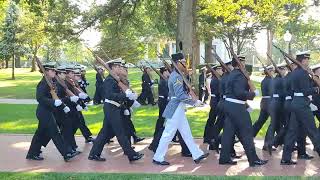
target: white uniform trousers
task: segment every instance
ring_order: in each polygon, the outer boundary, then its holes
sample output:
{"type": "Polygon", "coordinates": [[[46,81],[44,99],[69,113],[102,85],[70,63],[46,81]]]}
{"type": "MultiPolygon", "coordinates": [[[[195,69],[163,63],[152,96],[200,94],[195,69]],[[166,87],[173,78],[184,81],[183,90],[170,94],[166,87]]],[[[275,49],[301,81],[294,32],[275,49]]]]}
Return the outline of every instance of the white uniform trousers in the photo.
{"type": "Polygon", "coordinates": [[[194,160],[198,158],[205,153],[203,153],[203,152],[197,145],[194,141],[188,121],[185,114],[185,104],[181,102],[175,111],[171,119],[167,119],[166,121],[165,128],[162,135],[157,149],[155,154],[154,155],[153,159],[160,162],[164,161],[164,157],[168,149],[168,146],[171,142],[178,129],[180,133],[187,146],[191,153],[194,160]]]}

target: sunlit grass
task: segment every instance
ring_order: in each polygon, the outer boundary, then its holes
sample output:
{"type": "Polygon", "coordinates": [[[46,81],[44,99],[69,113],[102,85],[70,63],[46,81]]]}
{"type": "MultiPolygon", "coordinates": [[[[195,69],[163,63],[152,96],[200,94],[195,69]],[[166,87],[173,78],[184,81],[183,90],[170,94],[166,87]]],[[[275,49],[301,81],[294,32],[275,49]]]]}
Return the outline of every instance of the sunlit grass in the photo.
{"type": "MultiPolygon", "coordinates": [[[[6,98],[27,99],[34,99],[35,97],[36,86],[42,77],[38,71],[31,73],[29,68],[20,68],[16,70],[16,80],[11,80],[11,69],[0,69],[0,98],[6,98]]],[[[140,93],[141,91],[141,77],[142,73],[140,69],[134,68],[129,68],[129,78],[132,88],[135,92],[140,93]]],[[[90,84],[87,90],[90,97],[93,97],[95,90],[95,76],[96,72],[93,70],[88,70],[86,77],[90,84]]],[[[158,75],[153,72],[153,79],[159,79],[158,75]]],[[[260,83],[254,82],[255,86],[260,90],[260,83]]],[[[155,85],[154,89],[157,95],[157,85],[155,85]]]]}
{"type": "MultiPolygon", "coordinates": [[[[4,104],[0,104],[0,133],[14,133],[33,134],[37,126],[38,121],[35,115],[36,105],[22,105],[4,104]]],[[[132,119],[135,126],[138,134],[141,136],[149,137],[153,136],[154,129],[158,116],[158,110],[157,106],[144,106],[134,110],[134,114],[132,119]]],[[[192,131],[194,137],[202,137],[203,135],[204,127],[208,117],[209,108],[199,109],[201,108],[191,108],[187,110],[187,117],[189,121],[192,131]]],[[[90,106],[88,111],[84,113],[87,124],[89,128],[93,134],[97,134],[101,128],[104,116],[103,112],[102,105],[97,106],[90,106]]],[[[259,111],[256,110],[251,114],[253,122],[257,119],[259,111]]],[[[268,124],[266,124],[259,134],[259,137],[264,137],[268,124]]]]}
{"type": "MultiPolygon", "coordinates": [[[[37,120],[35,116],[36,105],[16,105],[0,104],[0,133],[26,133],[33,134],[37,126],[37,120]]],[[[30,69],[16,69],[16,80],[10,80],[11,74],[11,69],[2,69],[0,72],[0,98],[13,98],[22,99],[34,98],[36,86],[41,78],[41,74],[37,72],[30,73],[30,69]]],[[[154,127],[158,117],[158,106],[145,106],[134,110],[133,122],[139,135],[144,136],[153,136],[154,127]]],[[[208,116],[209,108],[189,108],[187,113],[188,118],[194,137],[203,137],[203,130],[208,116]]],[[[89,127],[94,134],[98,133],[102,125],[103,118],[104,116],[102,106],[90,106],[88,112],[83,112],[87,123],[89,127]]],[[[129,78],[132,87],[138,94],[141,90],[141,78],[142,72],[138,69],[129,69],[129,78]]],[[[87,78],[91,84],[88,88],[88,93],[92,98],[95,90],[95,71],[89,70],[87,73],[87,78]]],[[[258,111],[254,111],[252,114],[252,120],[255,121],[258,117],[258,111]]],[[[265,136],[266,126],[260,131],[259,136],[265,136]]],[[[260,84],[255,82],[258,89],[260,88],[260,84]]],[[[152,77],[158,78],[155,73],[152,77]]],[[[157,87],[154,88],[157,92],[157,87]]]]}
{"type": "MultiPolygon", "coordinates": [[[[11,69],[0,69],[0,98],[5,98],[28,99],[34,99],[35,97],[36,86],[43,76],[38,72],[30,72],[30,69],[20,68],[16,70],[16,79],[11,81],[11,69]]],[[[132,68],[134,69],[129,69],[129,79],[131,83],[133,90],[137,92],[141,92],[141,78],[142,72],[138,69],[132,68]]],[[[93,97],[95,90],[95,76],[96,72],[93,70],[88,70],[86,77],[90,84],[87,90],[89,95],[93,97]]],[[[156,74],[153,76],[155,79],[159,79],[156,74]]]]}

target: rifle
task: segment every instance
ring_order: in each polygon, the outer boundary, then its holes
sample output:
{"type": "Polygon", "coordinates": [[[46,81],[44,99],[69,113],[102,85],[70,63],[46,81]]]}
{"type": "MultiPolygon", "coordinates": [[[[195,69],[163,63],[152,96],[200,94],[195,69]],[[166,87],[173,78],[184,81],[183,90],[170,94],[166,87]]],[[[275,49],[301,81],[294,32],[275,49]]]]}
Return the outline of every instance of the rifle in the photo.
{"type": "Polygon", "coordinates": [[[280,69],[278,68],[276,64],[272,59],[268,53],[267,56],[267,57],[275,68],[275,71],[282,77],[283,77],[280,72],[280,69]]]}
{"type": "Polygon", "coordinates": [[[272,78],[272,76],[265,65],[264,64],[260,59],[258,56],[256,56],[259,62],[261,63],[264,70],[266,72],[268,76],[272,78]]]}
{"type": "Polygon", "coordinates": [[[313,81],[315,82],[318,87],[320,87],[320,78],[319,78],[314,74],[312,70],[308,68],[301,64],[301,62],[300,62],[294,58],[290,55],[288,54],[278,47],[273,43],[271,44],[282,53],[282,55],[290,60],[294,63],[296,64],[304,70],[307,71],[308,74],[312,76],[313,81]]]}
{"type": "Polygon", "coordinates": [[[57,75],[56,74],[55,78],[60,85],[64,88],[66,92],[69,97],[74,96],[75,96],[73,92],[68,88],[65,82],[66,81],[64,81],[57,75]]]}
{"type": "Polygon", "coordinates": [[[284,59],[288,67],[291,72],[293,71],[293,68],[292,68],[288,59],[289,58],[284,57],[284,59]]]}
{"type": "Polygon", "coordinates": [[[239,66],[239,68],[241,72],[245,77],[248,81],[248,84],[251,92],[254,92],[256,89],[253,83],[250,79],[250,77],[245,68],[242,64],[237,56],[233,50],[234,49],[229,48],[228,47],[229,51],[233,57],[236,61],[239,66]]]}
{"type": "Polygon", "coordinates": [[[104,75],[99,72],[98,69],[95,64],[91,63],[87,60],[85,61],[97,72],[97,74],[98,72],[102,79],[105,79],[104,75]]]}
{"type": "MultiPolygon", "coordinates": [[[[220,80],[221,79],[221,75],[215,70],[207,63],[206,62],[206,67],[211,71],[213,75],[216,75],[214,76],[220,80]]],[[[205,59],[202,55],[201,58],[203,58],[205,61],[205,59]]]]}
{"type": "Polygon", "coordinates": [[[177,64],[171,59],[171,61],[173,65],[180,75],[182,76],[183,80],[183,81],[186,85],[189,90],[189,93],[193,99],[199,99],[196,94],[193,90],[192,87],[189,82],[185,77],[183,73],[178,68],[177,64]]]}
{"type": "Polygon", "coordinates": [[[142,73],[143,71],[144,73],[144,70],[142,66],[140,66],[133,64],[135,67],[140,69],[142,73]]]}
{"type": "MultiPolygon", "coordinates": [[[[69,89],[64,80],[63,80],[58,76],[56,74],[55,78],[60,85],[64,88],[68,97],[75,96],[75,94],[69,89]]],[[[81,99],[80,100],[79,98],[78,103],[81,107],[85,109],[87,106],[85,103],[85,101],[81,99]]]]}
{"type": "Polygon", "coordinates": [[[38,66],[43,74],[43,78],[44,77],[46,82],[50,89],[50,93],[52,97],[54,100],[58,100],[59,98],[56,92],[55,93],[55,88],[52,83],[47,76],[45,72],[45,70],[43,66],[37,56],[36,55],[35,59],[38,65],[38,66]]]}
{"type": "Polygon", "coordinates": [[[153,70],[154,71],[163,79],[167,79],[159,72],[161,71],[159,71],[150,64],[149,62],[145,61],[153,70]]]}
{"type": "Polygon", "coordinates": [[[216,52],[212,51],[212,53],[214,57],[220,64],[227,72],[231,72],[231,69],[224,63],[216,52]]]}
{"type": "Polygon", "coordinates": [[[158,57],[163,63],[170,73],[172,72],[172,68],[171,68],[170,64],[168,64],[163,58],[162,59],[160,54],[158,51],[157,54],[158,57]]]}
{"type": "Polygon", "coordinates": [[[129,87],[125,85],[126,84],[122,82],[120,77],[114,74],[108,64],[107,64],[98,56],[89,48],[87,46],[87,48],[93,55],[94,56],[95,56],[97,61],[108,70],[109,74],[118,82],[118,85],[122,90],[124,92],[129,89],[129,87]]]}

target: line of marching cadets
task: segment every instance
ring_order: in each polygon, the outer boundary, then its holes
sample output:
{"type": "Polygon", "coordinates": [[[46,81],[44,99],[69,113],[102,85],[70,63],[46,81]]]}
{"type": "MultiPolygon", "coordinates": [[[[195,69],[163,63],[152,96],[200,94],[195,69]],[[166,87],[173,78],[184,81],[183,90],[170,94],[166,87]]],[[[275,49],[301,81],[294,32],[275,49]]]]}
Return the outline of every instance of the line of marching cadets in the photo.
{"type": "MultiPolygon", "coordinates": [[[[252,125],[247,100],[252,100],[259,95],[259,91],[251,89],[242,69],[245,65],[245,57],[239,56],[220,65],[215,65],[211,68],[218,73],[212,75],[210,86],[211,95],[209,116],[204,131],[203,142],[209,144],[209,149],[220,153],[219,164],[224,165],[235,165],[241,156],[236,153],[234,146],[238,139],[243,146],[250,167],[267,164],[268,160],[263,160],[258,157],[255,149],[254,138],[270,116],[271,122],[268,128],[263,149],[271,154],[279,146],[283,145],[283,151],[281,165],[291,165],[297,163],[291,160],[292,152],[297,149],[299,159],[310,159],[314,158],[306,153],[306,135],[310,138],[314,146],[314,150],[320,155],[320,131],[316,127],[314,116],[320,117],[320,102],[319,87],[311,80],[320,76],[320,64],[312,67],[314,76],[310,77],[307,71],[294,63],[276,66],[276,73],[271,65],[264,69],[265,77],[261,83],[262,98],[259,119],[252,125]]],[[[54,82],[59,99],[53,99],[50,93],[50,88],[43,78],[38,85],[36,97],[39,103],[36,114],[39,121],[38,128],[32,140],[27,159],[38,160],[44,160],[40,155],[42,146],[46,146],[51,139],[66,161],[79,154],[74,135],[79,127],[88,142],[93,141],[93,145],[88,157],[89,160],[102,161],[106,160],[101,154],[105,146],[115,135],[127,158],[131,162],[141,159],[144,155],[135,151],[131,143],[131,136],[138,142],[144,139],[135,136],[135,131],[131,119],[132,109],[140,106],[147,97],[150,104],[155,104],[150,89],[153,83],[146,70],[143,76],[143,91],[139,98],[137,94],[128,88],[124,89],[119,83],[117,77],[129,88],[128,69],[122,58],[106,62],[110,69],[109,75],[104,79],[101,68],[97,74],[100,84],[96,85],[99,90],[95,104],[99,104],[103,100],[104,119],[102,127],[95,140],[86,126],[81,110],[86,109],[85,103],[90,99],[85,92],[85,81],[77,68],[69,68],[61,67],[55,68],[53,64],[44,64],[45,74],[54,82]],[[77,89],[78,83],[83,85],[83,90],[77,89]],[[73,91],[71,97],[67,90],[73,91]]],[[[169,143],[177,136],[181,147],[181,156],[186,157],[191,157],[197,164],[208,157],[209,153],[203,152],[194,141],[185,113],[186,105],[201,107],[205,104],[191,94],[184,77],[188,72],[185,59],[182,53],[172,54],[172,62],[174,66],[160,68],[160,79],[158,83],[158,100],[159,114],[152,141],[148,149],[154,152],[153,163],[159,165],[169,165],[165,158],[169,143]]],[[[309,66],[310,53],[301,53],[296,55],[296,60],[305,67],[309,66]]]]}

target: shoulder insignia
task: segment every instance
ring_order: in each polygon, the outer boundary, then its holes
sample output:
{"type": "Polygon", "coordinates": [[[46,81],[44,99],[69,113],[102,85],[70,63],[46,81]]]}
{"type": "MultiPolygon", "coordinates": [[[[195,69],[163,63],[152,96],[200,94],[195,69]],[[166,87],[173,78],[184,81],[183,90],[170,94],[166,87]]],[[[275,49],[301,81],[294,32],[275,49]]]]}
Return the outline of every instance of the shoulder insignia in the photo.
{"type": "Polygon", "coordinates": [[[178,85],[182,85],[183,83],[178,79],[180,78],[177,78],[175,84],[176,85],[177,84],[178,85]]]}

